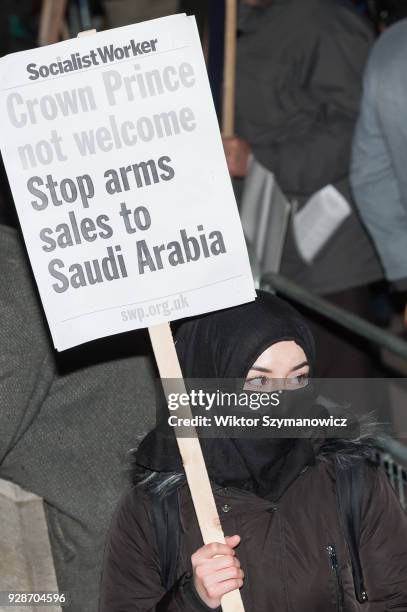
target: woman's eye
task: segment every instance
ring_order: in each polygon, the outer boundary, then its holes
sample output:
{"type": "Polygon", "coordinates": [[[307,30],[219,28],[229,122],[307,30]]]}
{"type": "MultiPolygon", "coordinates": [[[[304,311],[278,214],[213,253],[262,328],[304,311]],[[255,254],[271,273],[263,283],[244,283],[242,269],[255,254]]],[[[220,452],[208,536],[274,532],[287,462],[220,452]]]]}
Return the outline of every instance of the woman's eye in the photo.
{"type": "Polygon", "coordinates": [[[300,388],[305,387],[308,383],[308,373],[303,373],[296,376],[286,379],[286,382],[287,388],[300,388]]]}
{"type": "Polygon", "coordinates": [[[271,382],[269,378],[265,376],[260,376],[254,378],[248,379],[246,380],[245,387],[246,389],[250,387],[255,388],[263,388],[270,384],[270,382],[271,382]]]}

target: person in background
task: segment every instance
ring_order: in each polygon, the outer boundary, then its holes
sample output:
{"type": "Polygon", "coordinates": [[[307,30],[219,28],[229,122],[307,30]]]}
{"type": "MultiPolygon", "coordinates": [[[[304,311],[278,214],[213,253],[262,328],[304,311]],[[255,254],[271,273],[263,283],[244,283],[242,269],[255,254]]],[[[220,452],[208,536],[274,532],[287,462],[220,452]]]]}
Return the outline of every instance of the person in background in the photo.
{"type": "MultiPolygon", "coordinates": [[[[45,513],[59,592],[69,592],[69,602],[63,612],[96,612],[105,534],[125,481],[124,470],[130,445],[137,443],[153,425],[154,417],[151,407],[154,397],[154,371],[147,337],[137,332],[105,339],[62,353],[54,351],[22,239],[17,230],[0,222],[0,478],[14,483],[43,499],[45,513]]],[[[0,566],[7,561],[8,540],[6,536],[0,542],[0,566]]],[[[4,576],[0,575],[0,583],[5,589],[4,576]]]]}
{"type": "MultiPolygon", "coordinates": [[[[369,59],[364,77],[364,86],[360,117],[358,122],[353,145],[351,180],[354,196],[362,218],[375,243],[381,258],[387,279],[396,291],[407,291],[407,174],[406,169],[407,147],[407,123],[406,119],[407,79],[405,64],[407,53],[407,19],[404,19],[380,36],[373,49],[369,59]]],[[[399,2],[399,10],[403,5],[407,16],[407,2],[399,2]]]]}
{"type": "Polygon", "coordinates": [[[154,0],[154,3],[149,0],[103,0],[102,4],[106,17],[108,27],[113,28],[140,22],[151,19],[158,18],[174,14],[179,10],[179,0],[154,0]]]}
{"type": "MultiPolygon", "coordinates": [[[[353,133],[358,114],[363,70],[374,37],[372,29],[348,2],[329,0],[246,0],[241,7],[237,56],[236,137],[223,140],[231,177],[243,177],[247,174],[250,155],[273,173],[286,196],[301,206],[315,193],[330,183],[343,195],[352,207],[352,214],[345,220],[310,265],[301,260],[291,229],[287,236],[280,273],[311,291],[366,319],[370,317],[370,284],[382,278],[383,274],[379,259],[354,207],[349,184],[349,168],[353,133]]],[[[316,315],[312,315],[313,329],[318,347],[317,376],[364,377],[371,375],[371,359],[366,353],[366,345],[316,315]]]]}

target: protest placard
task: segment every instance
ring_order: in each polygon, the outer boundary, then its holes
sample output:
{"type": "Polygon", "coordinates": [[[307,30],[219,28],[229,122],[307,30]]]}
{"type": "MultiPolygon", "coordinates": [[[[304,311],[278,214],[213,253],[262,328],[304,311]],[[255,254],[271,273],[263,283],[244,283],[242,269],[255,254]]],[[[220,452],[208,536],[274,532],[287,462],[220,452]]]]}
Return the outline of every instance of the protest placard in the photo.
{"type": "MultiPolygon", "coordinates": [[[[255,292],[243,234],[225,160],[195,20],[184,15],[176,15],[8,56],[0,61],[0,111],[3,115],[1,148],[31,263],[56,349],[63,350],[99,337],[148,326],[161,377],[183,379],[168,321],[244,303],[254,299],[255,292]]],[[[177,440],[204,542],[225,541],[197,434],[177,440]]],[[[222,597],[223,612],[244,612],[238,589],[222,597]]]]}
{"type": "Polygon", "coordinates": [[[0,61],[2,131],[0,137],[1,149],[34,273],[56,349],[61,350],[101,337],[236,305],[252,300],[255,295],[242,229],[227,169],[197,29],[193,18],[177,15],[7,56],[0,61]]]}

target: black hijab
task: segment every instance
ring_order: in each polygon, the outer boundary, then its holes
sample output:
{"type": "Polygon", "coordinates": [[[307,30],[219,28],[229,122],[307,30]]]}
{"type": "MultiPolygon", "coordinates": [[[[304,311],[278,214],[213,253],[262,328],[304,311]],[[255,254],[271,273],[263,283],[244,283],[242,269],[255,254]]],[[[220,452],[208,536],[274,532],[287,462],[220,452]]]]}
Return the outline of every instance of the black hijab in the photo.
{"type": "Polygon", "coordinates": [[[245,378],[248,372],[257,359],[269,346],[284,340],[293,340],[303,349],[311,368],[315,360],[315,351],[313,337],[304,320],[296,310],[284,301],[269,293],[258,291],[256,300],[241,306],[212,313],[199,318],[195,318],[183,324],[176,335],[176,347],[184,378],[245,378]]]}
{"type": "MultiPolygon", "coordinates": [[[[315,355],[314,343],[311,333],[304,320],[295,309],[282,300],[269,293],[258,291],[254,302],[237,307],[216,312],[184,322],[176,334],[176,347],[184,377],[189,379],[224,378],[244,379],[257,358],[271,345],[286,340],[294,340],[304,351],[312,372],[315,355]]],[[[276,501],[307,466],[315,462],[314,445],[311,440],[302,438],[294,439],[268,437],[259,439],[233,438],[212,439],[202,438],[201,444],[210,479],[219,485],[239,488],[250,491],[260,496],[276,501]]],[[[167,427],[154,429],[142,442],[136,456],[136,464],[155,471],[175,471],[183,469],[174,434],[167,427]]]]}

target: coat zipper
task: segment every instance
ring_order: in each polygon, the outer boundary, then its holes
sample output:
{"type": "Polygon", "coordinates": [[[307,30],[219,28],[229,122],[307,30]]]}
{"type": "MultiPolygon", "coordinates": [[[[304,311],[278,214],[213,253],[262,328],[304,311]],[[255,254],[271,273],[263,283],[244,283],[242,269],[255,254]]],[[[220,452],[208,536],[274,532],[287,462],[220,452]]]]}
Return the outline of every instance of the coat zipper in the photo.
{"type": "Polygon", "coordinates": [[[335,584],[337,607],[337,612],[343,612],[343,594],[338,559],[335,545],[330,544],[326,546],[329,557],[331,569],[333,571],[335,578],[335,584]]]}

